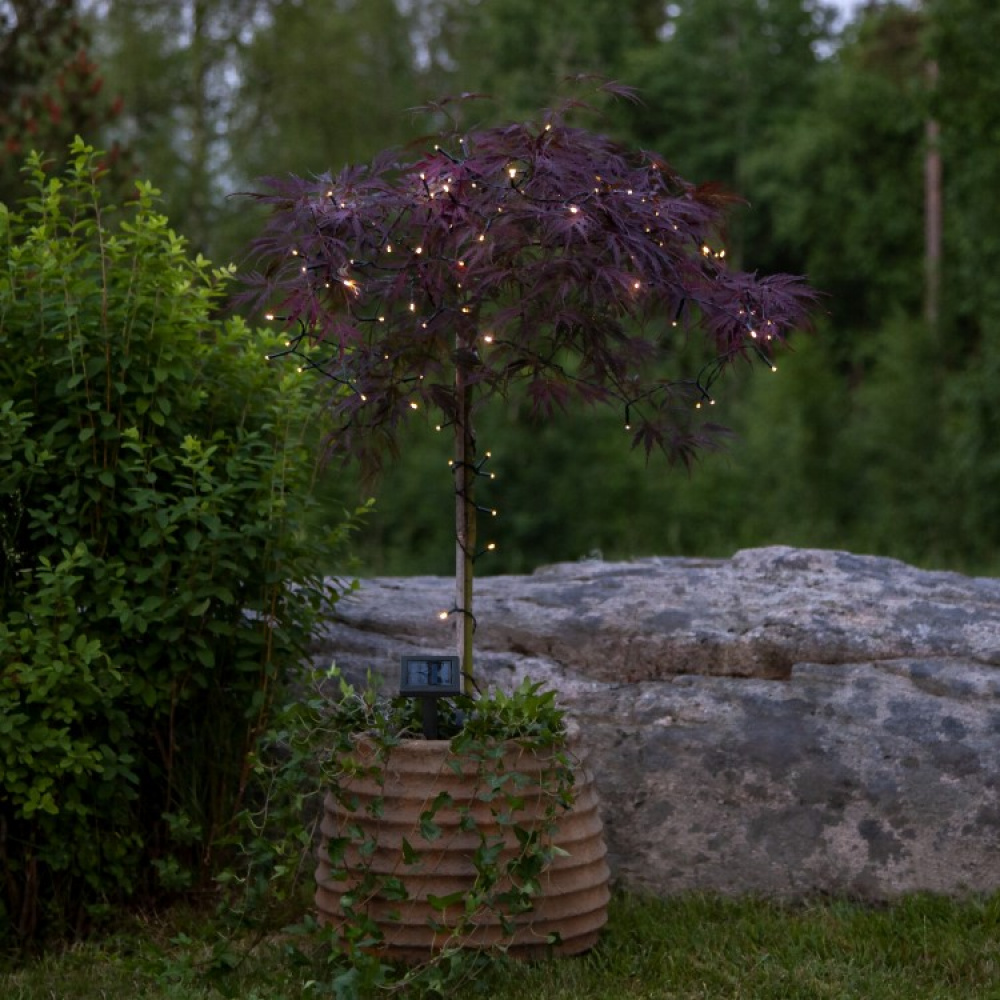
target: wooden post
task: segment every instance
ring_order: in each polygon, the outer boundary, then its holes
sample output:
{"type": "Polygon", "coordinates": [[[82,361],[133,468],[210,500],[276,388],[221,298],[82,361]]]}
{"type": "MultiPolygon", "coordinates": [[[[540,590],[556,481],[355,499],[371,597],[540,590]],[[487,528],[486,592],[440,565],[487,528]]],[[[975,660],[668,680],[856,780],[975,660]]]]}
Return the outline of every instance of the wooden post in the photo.
{"type": "Polygon", "coordinates": [[[471,389],[466,383],[461,363],[457,363],[455,371],[456,405],[454,464],[453,470],[455,489],[456,585],[457,651],[461,665],[464,693],[471,696],[474,692],[473,683],[473,637],[474,629],[473,606],[474,559],[476,542],[477,514],[474,495],[476,450],[471,418],[471,389]]]}

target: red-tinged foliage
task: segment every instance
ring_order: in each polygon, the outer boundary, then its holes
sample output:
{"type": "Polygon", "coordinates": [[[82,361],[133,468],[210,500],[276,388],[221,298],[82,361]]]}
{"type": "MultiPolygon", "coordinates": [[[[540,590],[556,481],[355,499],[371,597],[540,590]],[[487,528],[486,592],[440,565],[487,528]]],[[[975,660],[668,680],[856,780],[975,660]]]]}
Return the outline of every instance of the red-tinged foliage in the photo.
{"type": "Polygon", "coordinates": [[[406,161],[384,153],[369,167],[351,166],[335,177],[270,179],[256,197],[274,210],[255,248],[260,264],[245,298],[270,311],[289,330],[290,349],[334,381],[330,403],[337,425],[331,448],[373,467],[415,408],[437,410],[445,422],[456,419],[456,370],[481,402],[521,384],[536,413],[547,416],[577,401],[617,404],[634,434],[634,444],[687,464],[718,430],[695,422],[695,404],[710,398],[711,384],[735,358],[764,357],[794,328],[806,325],[815,296],[801,279],[784,275],[764,278],[727,269],[719,239],[730,197],[712,186],[695,187],[676,175],[658,154],[628,151],[600,135],[572,126],[561,111],[546,113],[539,124],[517,124],[437,137],[434,147],[406,161]],[[664,366],[688,332],[702,330],[714,359],[689,377],[666,377],[664,366]]]}
{"type": "MultiPolygon", "coordinates": [[[[89,35],[76,14],[74,0],[12,0],[0,14],[0,129],[0,201],[14,204],[28,192],[19,173],[21,153],[32,148],[44,153],[51,168],[57,171],[66,158],[66,151],[75,135],[96,139],[103,127],[120,113],[122,103],[102,97],[103,83],[97,64],[88,56],[89,35]]],[[[115,143],[109,155],[108,164],[112,182],[123,189],[133,187],[132,172],[127,155],[115,143]]]]}

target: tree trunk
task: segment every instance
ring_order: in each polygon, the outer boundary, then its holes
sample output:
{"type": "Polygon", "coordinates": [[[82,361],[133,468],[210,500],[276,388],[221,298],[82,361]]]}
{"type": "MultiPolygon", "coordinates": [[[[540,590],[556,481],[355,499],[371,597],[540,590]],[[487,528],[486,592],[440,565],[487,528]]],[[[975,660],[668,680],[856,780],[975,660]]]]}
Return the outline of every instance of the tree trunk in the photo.
{"type": "MultiPolygon", "coordinates": [[[[940,144],[940,127],[937,120],[930,118],[925,123],[926,148],[925,153],[925,281],[924,309],[925,319],[931,330],[937,327],[940,310],[940,286],[942,243],[942,168],[940,144]]],[[[927,64],[928,85],[932,90],[936,87],[939,73],[937,62],[932,61],[927,64]]]]}

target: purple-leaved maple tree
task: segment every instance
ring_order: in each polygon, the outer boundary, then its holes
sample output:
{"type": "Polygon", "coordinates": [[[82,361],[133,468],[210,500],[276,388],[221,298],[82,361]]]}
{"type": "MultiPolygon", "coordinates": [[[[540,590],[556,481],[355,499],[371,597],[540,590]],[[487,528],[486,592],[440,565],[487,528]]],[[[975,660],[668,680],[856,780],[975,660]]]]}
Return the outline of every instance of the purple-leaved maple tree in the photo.
{"type": "Polygon", "coordinates": [[[476,478],[483,474],[472,421],[476,406],[523,387],[536,413],[545,418],[575,401],[617,406],[635,444],[685,464],[722,429],[697,420],[696,408],[711,400],[711,384],[735,358],[771,360],[771,351],[791,330],[806,325],[815,295],[802,279],[786,275],[763,277],[728,269],[720,241],[728,199],[712,186],[697,187],[683,180],[656,154],[629,151],[605,137],[569,124],[566,106],[529,123],[442,134],[423,154],[407,159],[388,151],[366,166],[350,166],[334,177],[267,179],[257,197],[273,209],[254,247],[261,268],[248,276],[248,299],[287,329],[287,354],[328,377],[334,428],[330,448],[373,471],[385,453],[394,454],[398,429],[416,412],[428,411],[453,431],[456,510],[456,595],[454,617],[466,690],[472,685],[473,564],[476,553],[476,478]],[[697,330],[710,341],[712,361],[688,377],[667,374],[663,363],[678,339],[697,330]]]}

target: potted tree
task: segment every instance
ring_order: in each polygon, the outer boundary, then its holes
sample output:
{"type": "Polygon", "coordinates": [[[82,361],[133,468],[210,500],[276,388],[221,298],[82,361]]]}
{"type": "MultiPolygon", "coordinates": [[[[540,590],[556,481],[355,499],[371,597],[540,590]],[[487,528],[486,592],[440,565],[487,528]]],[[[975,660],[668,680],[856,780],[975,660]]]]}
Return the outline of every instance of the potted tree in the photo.
{"type": "MultiPolygon", "coordinates": [[[[387,151],[368,166],[351,166],[332,177],[269,179],[258,198],[273,210],[255,248],[264,265],[249,277],[249,298],[287,333],[282,355],[325,375],[335,432],[329,447],[373,472],[396,447],[400,427],[425,413],[454,436],[455,606],[443,614],[455,624],[457,652],[466,697],[476,695],[473,648],[478,503],[475,489],[489,455],[478,453],[474,418],[480,406],[522,392],[544,419],[574,402],[617,406],[634,445],[688,465],[700,447],[712,444],[720,428],[701,419],[716,379],[737,359],[760,359],[770,367],[773,350],[790,330],[805,325],[814,295],[802,280],[785,275],[762,277],[729,269],[721,240],[727,199],[715,189],[686,183],[656,154],[631,152],[597,133],[571,125],[568,105],[542,114],[538,121],[471,130],[447,129],[411,159],[387,151]],[[677,341],[698,330],[711,346],[711,358],[699,371],[681,376],[668,368],[677,341]]],[[[375,847],[343,848],[355,791],[334,804],[326,835],[340,855],[321,864],[321,882],[328,884],[340,864],[357,866],[375,847]]],[[[385,740],[348,768],[366,784],[361,807],[384,816],[373,800],[386,789],[385,740]]],[[[430,888],[430,947],[451,939],[456,926],[445,918],[458,890],[435,894],[430,888]]],[[[562,751],[552,702],[535,702],[549,746],[562,751]]],[[[491,883],[492,898],[534,879],[501,867],[491,883]]],[[[413,844],[397,834],[388,878],[410,863],[413,844]]],[[[382,881],[380,899],[395,918],[406,888],[382,881]]],[[[414,764],[415,771],[462,771],[462,765],[444,758],[414,764]]],[[[378,892],[337,892],[338,908],[365,899],[366,913],[378,892]]],[[[478,791],[454,819],[456,838],[470,822],[478,791]]],[[[572,800],[570,784],[561,776],[545,802],[572,800]]],[[[480,920],[459,922],[461,941],[476,940],[480,920]]],[[[451,807],[457,792],[448,784],[432,800],[451,807]]],[[[478,839],[479,846],[499,845],[505,834],[492,830],[478,839]]],[[[524,798],[519,780],[497,814],[524,798]]],[[[496,704],[477,700],[470,715],[481,720],[496,704]]],[[[588,948],[595,936],[590,931],[566,950],[588,948]]],[[[371,703],[361,698],[363,723],[372,728],[371,703]]],[[[534,835],[518,827],[513,838],[528,844],[534,835]]],[[[484,753],[472,769],[482,783],[484,753]]],[[[608,84],[604,88],[630,98],[628,89],[608,84]]],[[[550,760],[542,775],[563,772],[550,760]]],[[[521,699],[543,697],[529,686],[521,699]]],[[[448,101],[436,107],[452,121],[448,101]]],[[[513,767],[500,751],[501,769],[513,767]]],[[[393,760],[402,753],[391,738],[393,760]]]]}

